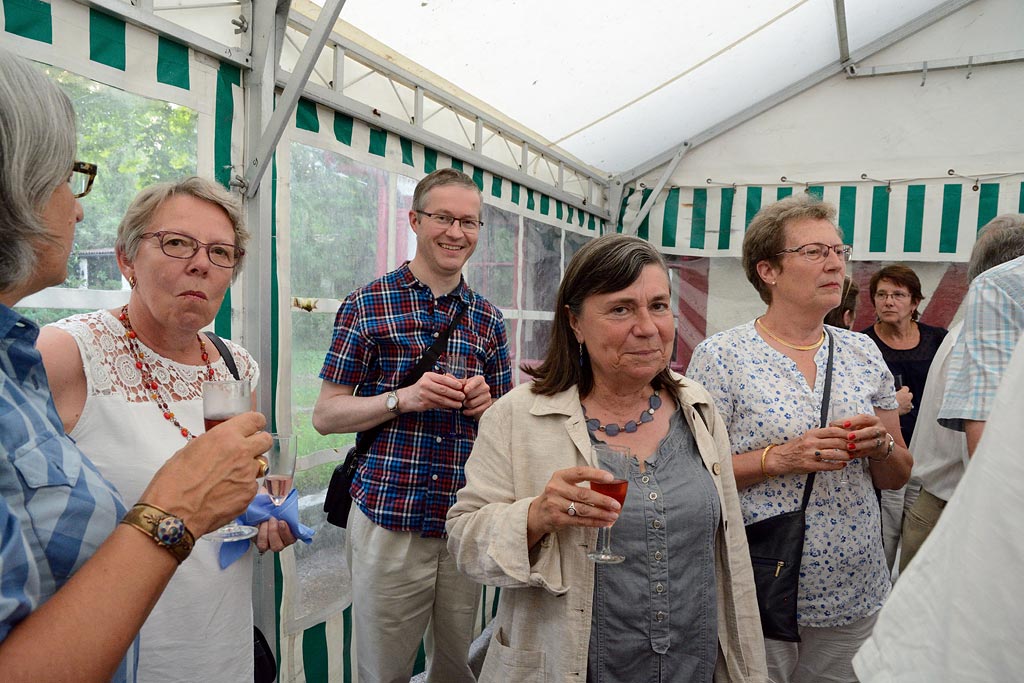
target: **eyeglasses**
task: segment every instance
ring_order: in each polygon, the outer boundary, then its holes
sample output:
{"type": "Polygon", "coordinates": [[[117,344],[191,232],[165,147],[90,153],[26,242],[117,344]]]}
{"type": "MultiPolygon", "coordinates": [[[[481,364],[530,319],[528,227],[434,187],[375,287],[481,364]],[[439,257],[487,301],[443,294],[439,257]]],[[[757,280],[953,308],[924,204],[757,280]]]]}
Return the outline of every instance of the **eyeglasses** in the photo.
{"type": "Polygon", "coordinates": [[[910,293],[899,291],[894,292],[876,291],[874,298],[876,301],[883,302],[890,297],[897,303],[902,303],[910,298],[910,293]]]}
{"type": "Polygon", "coordinates": [[[178,259],[190,259],[198,252],[201,247],[205,249],[210,262],[214,265],[225,268],[235,268],[245,253],[244,249],[230,244],[220,243],[205,243],[187,235],[168,231],[159,231],[141,234],[140,238],[145,239],[155,237],[159,240],[161,251],[167,256],[178,259]]]}
{"type": "Polygon", "coordinates": [[[90,191],[98,171],[97,165],[85,162],[75,161],[68,182],[74,198],[81,198],[87,195],[90,191]]]}
{"type": "Polygon", "coordinates": [[[463,230],[474,232],[480,229],[483,225],[482,221],[474,219],[460,219],[444,214],[432,213],[416,210],[416,213],[426,216],[446,227],[450,227],[457,221],[463,230]]]}
{"type": "Polygon", "coordinates": [[[838,244],[832,245],[828,245],[821,243],[811,243],[780,251],[775,255],[781,255],[785,253],[796,253],[801,255],[808,261],[813,263],[820,262],[827,258],[831,252],[835,252],[844,261],[850,261],[852,257],[852,247],[848,245],[838,244]]]}

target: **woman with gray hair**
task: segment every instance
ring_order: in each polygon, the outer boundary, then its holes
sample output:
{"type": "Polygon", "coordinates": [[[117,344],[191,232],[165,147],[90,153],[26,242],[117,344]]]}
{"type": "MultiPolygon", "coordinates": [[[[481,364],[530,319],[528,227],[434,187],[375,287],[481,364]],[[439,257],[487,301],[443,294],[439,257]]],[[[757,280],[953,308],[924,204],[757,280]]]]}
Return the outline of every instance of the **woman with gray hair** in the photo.
{"type": "Polygon", "coordinates": [[[69,99],[37,69],[0,48],[0,510],[0,667],[4,681],[83,680],[135,681],[137,632],[175,571],[191,551],[196,538],[224,524],[243,511],[256,492],[257,457],[269,449],[270,437],[261,431],[266,420],[256,412],[239,416],[184,446],[141,488],[137,503],[127,514],[121,496],[66,434],[54,408],[47,376],[35,345],[39,327],[12,309],[22,298],[64,281],[75,228],[84,215],[78,199],[88,194],[97,167],[75,160],[75,118],[69,99]]]}
{"type": "MultiPolygon", "coordinates": [[[[213,322],[229,285],[241,268],[247,237],[239,200],[211,181],[192,177],[145,188],[133,201],[119,227],[115,245],[119,267],[132,289],[128,303],[120,308],[72,316],[43,328],[38,344],[52,384],[55,404],[67,432],[123,495],[137,497],[147,481],[179,447],[203,432],[202,386],[205,381],[232,379],[224,358],[199,330],[213,322]]],[[[142,629],[139,662],[140,678],[149,682],[209,679],[214,671],[218,681],[241,683],[253,680],[252,552],[222,569],[219,543],[202,543],[195,549],[189,562],[174,577],[142,629]]],[[[258,549],[278,551],[296,539],[282,519],[262,523],[256,541],[258,549]]],[[[243,348],[225,339],[240,376],[255,385],[259,376],[255,361],[243,348]]]]}
{"type": "Polygon", "coordinates": [[[675,329],[666,262],[648,242],[613,233],[588,242],[571,259],[559,289],[550,345],[542,365],[524,369],[535,378],[499,399],[482,417],[478,437],[466,466],[466,482],[448,516],[449,547],[461,571],[478,582],[513,589],[502,591],[494,631],[480,677],[481,682],[537,680],[728,682],[765,680],[764,655],[751,572],[724,425],[705,389],[668,369],[675,329]],[[624,503],[597,491],[613,477],[599,467],[593,448],[602,443],[629,447],[624,503]],[[626,559],[620,564],[597,564],[587,560],[600,528],[615,525],[615,549],[626,559]]]}
{"type": "MultiPolygon", "coordinates": [[[[834,208],[803,193],[765,207],[756,215],[745,234],[742,259],[747,276],[768,308],[755,320],[710,337],[696,347],[687,374],[704,385],[714,398],[728,429],[745,524],[752,524],[806,507],[796,615],[800,642],[765,640],[770,680],[778,683],[855,682],[850,659],[867,635],[890,587],[880,531],[879,510],[873,488],[899,489],[908,479],[912,460],[900,433],[892,378],[876,346],[862,334],[823,325],[823,317],[841,302],[846,262],[851,254],[834,222],[834,208]],[[819,423],[825,411],[827,425],[819,423]]],[[[755,575],[778,576],[783,564],[762,557],[753,558],[755,575]]]]}

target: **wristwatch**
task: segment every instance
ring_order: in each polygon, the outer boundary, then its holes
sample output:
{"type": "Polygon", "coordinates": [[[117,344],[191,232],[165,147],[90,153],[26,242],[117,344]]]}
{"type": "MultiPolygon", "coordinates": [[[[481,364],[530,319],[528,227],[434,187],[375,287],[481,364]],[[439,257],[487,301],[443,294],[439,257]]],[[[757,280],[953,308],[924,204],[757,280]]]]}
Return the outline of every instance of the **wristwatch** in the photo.
{"type": "Polygon", "coordinates": [[[195,542],[194,536],[188,529],[182,519],[157,507],[143,503],[138,503],[131,508],[121,521],[141,531],[151,537],[155,542],[173,555],[179,564],[185,560],[191,552],[195,542]]]}
{"type": "Polygon", "coordinates": [[[399,414],[399,398],[396,390],[392,390],[386,395],[385,404],[388,411],[395,414],[399,414]]]}

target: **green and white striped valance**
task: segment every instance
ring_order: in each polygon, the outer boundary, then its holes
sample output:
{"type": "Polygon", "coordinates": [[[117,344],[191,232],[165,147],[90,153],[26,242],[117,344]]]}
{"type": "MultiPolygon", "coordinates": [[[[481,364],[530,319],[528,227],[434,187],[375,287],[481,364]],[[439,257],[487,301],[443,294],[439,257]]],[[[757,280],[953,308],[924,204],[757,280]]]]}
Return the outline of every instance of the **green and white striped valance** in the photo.
{"type": "Polygon", "coordinates": [[[398,135],[305,99],[299,100],[291,131],[292,138],[305,144],[335,151],[355,160],[418,179],[439,168],[453,167],[471,176],[483,193],[485,202],[553,225],[596,236],[602,233],[604,220],[538,191],[528,188],[398,135]]]}
{"type": "MultiPolygon", "coordinates": [[[[843,229],[846,241],[854,246],[854,260],[878,260],[964,262],[968,260],[979,228],[1000,213],[1024,212],[1024,177],[1012,176],[996,182],[980,182],[959,179],[887,186],[870,183],[819,185],[795,189],[791,186],[699,187],[676,187],[664,191],[651,211],[638,227],[637,234],[653,243],[667,253],[704,256],[739,256],[746,226],[761,207],[798,191],[807,191],[836,206],[839,226],[843,229]]],[[[630,188],[622,199],[617,224],[618,231],[631,225],[642,204],[650,196],[651,190],[630,188]]]]}

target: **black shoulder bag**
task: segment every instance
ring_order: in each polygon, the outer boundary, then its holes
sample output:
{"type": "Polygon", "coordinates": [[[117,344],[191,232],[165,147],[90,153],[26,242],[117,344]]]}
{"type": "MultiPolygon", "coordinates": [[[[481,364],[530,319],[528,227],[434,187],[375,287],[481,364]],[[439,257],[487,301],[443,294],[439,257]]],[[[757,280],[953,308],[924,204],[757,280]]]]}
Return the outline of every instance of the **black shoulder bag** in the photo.
{"type": "MultiPolygon", "coordinates": [[[[254,625],[254,683],[273,683],[277,678],[277,666],[275,657],[265,636],[258,628],[254,625]]],[[[233,356],[222,339],[214,333],[208,331],[204,334],[217,349],[230,373],[237,380],[241,378],[233,356]]]]}
{"type": "MultiPolygon", "coordinates": [[[[745,527],[753,571],[761,623],[764,637],[783,641],[800,642],[797,620],[797,599],[799,587],[799,577],[805,533],[805,512],[812,491],[816,473],[812,472],[807,477],[800,509],[768,518],[745,527]]],[[[820,427],[826,426],[831,392],[834,344],[833,335],[825,329],[829,339],[828,358],[820,417],[820,427]]]]}
{"type": "MultiPolygon", "coordinates": [[[[335,468],[326,494],[323,509],[327,514],[327,522],[345,529],[352,501],[350,489],[354,476],[359,464],[359,457],[366,454],[369,448],[386,425],[386,421],[362,433],[357,437],[356,444],[348,452],[344,461],[335,468]]],[[[433,367],[446,347],[451,332],[459,324],[467,306],[463,306],[446,329],[438,336],[430,347],[426,349],[416,365],[395,389],[407,387],[416,383],[422,375],[433,367]]]]}

